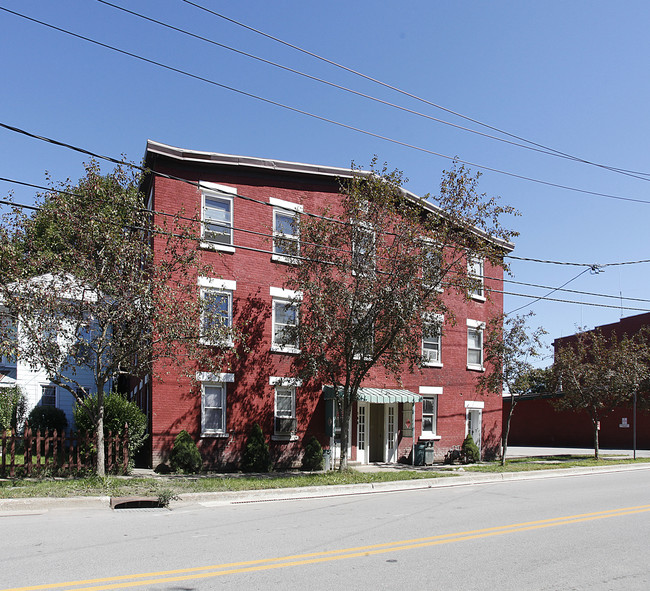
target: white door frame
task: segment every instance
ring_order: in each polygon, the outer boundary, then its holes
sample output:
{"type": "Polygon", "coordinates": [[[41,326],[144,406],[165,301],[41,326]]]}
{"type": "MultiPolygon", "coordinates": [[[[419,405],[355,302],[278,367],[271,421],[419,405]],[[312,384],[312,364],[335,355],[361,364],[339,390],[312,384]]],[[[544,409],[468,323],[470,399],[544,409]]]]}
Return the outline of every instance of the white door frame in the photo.
{"type": "Polygon", "coordinates": [[[481,452],[482,427],[482,413],[484,406],[484,401],[466,401],[465,404],[466,413],[465,430],[465,437],[471,431],[472,437],[480,452],[481,452]]]}
{"type": "Polygon", "coordinates": [[[358,401],[357,406],[357,461],[363,464],[367,464],[369,457],[369,420],[370,412],[369,403],[358,401]]]}
{"type": "Polygon", "coordinates": [[[397,453],[398,416],[398,403],[391,403],[389,404],[384,404],[384,432],[385,436],[384,449],[384,461],[387,463],[392,463],[396,461],[397,453]]]}

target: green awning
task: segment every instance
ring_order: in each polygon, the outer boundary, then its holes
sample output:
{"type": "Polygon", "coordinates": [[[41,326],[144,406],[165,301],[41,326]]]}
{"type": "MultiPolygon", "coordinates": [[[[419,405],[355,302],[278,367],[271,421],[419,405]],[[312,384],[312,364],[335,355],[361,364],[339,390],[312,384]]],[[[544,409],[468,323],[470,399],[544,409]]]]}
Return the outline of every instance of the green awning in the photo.
{"type": "MultiPolygon", "coordinates": [[[[372,388],[360,388],[358,392],[358,397],[359,401],[382,404],[399,403],[416,403],[422,401],[422,396],[418,394],[402,389],[372,388]]],[[[323,386],[324,399],[335,399],[335,390],[333,386],[323,386]]]]}

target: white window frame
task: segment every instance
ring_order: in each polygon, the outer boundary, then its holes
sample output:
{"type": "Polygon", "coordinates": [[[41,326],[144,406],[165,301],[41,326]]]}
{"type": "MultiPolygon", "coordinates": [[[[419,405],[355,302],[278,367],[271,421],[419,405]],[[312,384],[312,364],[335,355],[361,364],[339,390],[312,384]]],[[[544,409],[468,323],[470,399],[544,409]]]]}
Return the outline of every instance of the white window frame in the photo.
{"type": "MultiPolygon", "coordinates": [[[[233,324],[233,306],[234,292],[236,289],[236,281],[213,278],[198,277],[198,282],[200,289],[200,297],[203,302],[206,294],[213,294],[227,297],[228,305],[228,313],[226,322],[227,328],[232,328],[233,324]]],[[[226,340],[222,342],[213,342],[206,338],[202,337],[200,343],[210,346],[233,346],[234,343],[230,337],[226,340]]],[[[206,319],[205,314],[205,310],[201,310],[200,329],[202,333],[206,319]]]]}
{"type": "Polygon", "coordinates": [[[422,405],[422,424],[421,439],[434,439],[437,434],[438,401],[438,395],[430,395],[423,397],[422,405]],[[425,420],[428,418],[431,422],[431,429],[425,429],[425,420]],[[432,409],[425,411],[425,406],[428,402],[432,405],[432,409]]]}
{"type": "Polygon", "coordinates": [[[297,429],[296,404],[296,388],[302,385],[302,380],[295,378],[288,378],[271,376],[269,380],[270,385],[274,387],[274,422],[273,420],[274,430],[272,440],[281,441],[294,441],[298,440],[297,429]],[[280,392],[284,395],[288,394],[291,399],[291,407],[288,415],[283,411],[278,411],[278,400],[280,392]],[[277,421],[284,419],[293,420],[293,429],[289,432],[279,431],[277,428],[277,421]]]}
{"type": "Polygon", "coordinates": [[[291,264],[296,264],[300,261],[294,257],[288,256],[281,252],[275,252],[279,247],[276,243],[275,238],[281,238],[288,240],[295,240],[298,244],[299,249],[299,234],[296,228],[295,234],[288,234],[284,232],[278,231],[277,216],[280,215],[292,218],[297,221],[298,214],[303,211],[303,205],[294,203],[275,198],[270,198],[269,203],[274,206],[273,213],[273,253],[271,258],[273,261],[291,264]]]}
{"type": "Polygon", "coordinates": [[[199,183],[201,190],[201,247],[217,251],[235,253],[234,242],[234,195],[237,195],[237,188],[230,187],[203,181],[199,183]],[[210,219],[206,214],[206,198],[215,200],[227,203],[230,216],[230,219],[226,224],[218,220],[211,222],[230,229],[230,236],[227,243],[220,242],[206,235],[206,225],[210,223],[210,219]]]}
{"type": "Polygon", "coordinates": [[[441,436],[437,432],[437,421],[439,413],[439,405],[440,397],[443,393],[443,387],[439,386],[419,386],[419,393],[423,398],[422,408],[421,439],[430,440],[440,440],[441,436]],[[424,430],[424,414],[433,414],[432,427],[432,431],[424,430]],[[433,399],[433,413],[424,413],[424,399],[433,399]]]}
{"type": "Polygon", "coordinates": [[[276,320],[276,305],[282,305],[295,308],[296,312],[296,322],[295,326],[298,326],[300,321],[300,311],[299,306],[302,299],[302,293],[298,291],[289,290],[271,287],[270,294],[272,297],[272,337],[271,350],[274,352],[297,354],[301,352],[298,342],[289,344],[282,343],[276,341],[276,330],[279,328],[276,320]]]}
{"type": "Polygon", "coordinates": [[[424,325],[422,339],[422,348],[423,366],[428,367],[442,367],[442,327],[444,323],[444,315],[435,314],[433,317],[425,318],[423,321],[424,325]],[[437,337],[426,336],[425,333],[427,324],[435,324],[439,326],[437,337]],[[429,354],[426,352],[436,350],[434,349],[425,347],[426,342],[437,344],[437,358],[431,359],[429,354]]]}
{"type": "MultiPolygon", "coordinates": [[[[10,368],[16,367],[17,363],[17,355],[14,349],[14,354],[8,354],[0,355],[0,367],[10,368]]],[[[4,328],[8,333],[12,333],[17,345],[17,332],[15,323],[11,319],[5,320],[0,315],[0,321],[4,323],[4,328]]],[[[2,314],[3,310],[0,310],[0,314],[2,314]]],[[[5,316],[6,319],[9,316],[5,316]]]]}
{"type": "Polygon", "coordinates": [[[478,282],[477,286],[469,292],[471,298],[477,301],[486,302],[484,284],[484,259],[476,255],[468,254],[467,262],[468,266],[468,277],[478,282]]]}
{"type": "MultiPolygon", "coordinates": [[[[357,222],[354,231],[370,237],[368,249],[362,248],[363,245],[353,239],[351,246],[351,258],[352,270],[353,275],[357,275],[357,268],[361,275],[374,273],[376,269],[376,232],[370,224],[357,222]],[[361,259],[365,257],[371,260],[366,266],[361,259]]],[[[349,222],[353,224],[356,222],[349,222]]]]}
{"type": "Polygon", "coordinates": [[[484,344],[483,334],[485,326],[485,323],[478,321],[467,319],[467,370],[484,371],[484,352],[483,348],[484,344]],[[470,361],[470,352],[479,350],[480,363],[474,363],[470,361]],[[470,347],[472,334],[476,334],[480,342],[480,348],[470,347]]]}
{"type": "Polygon", "coordinates": [[[228,437],[227,426],[227,383],[234,383],[234,374],[228,373],[214,374],[206,372],[199,372],[195,375],[197,380],[201,385],[201,437],[228,437]],[[221,407],[206,407],[206,387],[217,387],[221,388],[221,407]],[[221,429],[211,428],[207,427],[206,422],[206,409],[220,409],[221,413],[221,429]]]}
{"type": "Polygon", "coordinates": [[[40,384],[41,393],[38,405],[40,406],[44,406],[57,408],[58,402],[58,389],[55,384],[40,384]],[[53,404],[44,404],[43,399],[46,389],[50,389],[53,390],[53,394],[54,402],[53,404]]]}
{"type": "Polygon", "coordinates": [[[427,274],[424,268],[422,270],[423,285],[427,288],[433,287],[437,292],[443,292],[442,281],[442,266],[443,268],[444,255],[442,246],[428,238],[422,238],[422,242],[426,245],[425,247],[426,251],[425,256],[429,261],[435,257],[438,269],[437,278],[435,285],[426,280],[431,278],[426,276],[427,274]]]}

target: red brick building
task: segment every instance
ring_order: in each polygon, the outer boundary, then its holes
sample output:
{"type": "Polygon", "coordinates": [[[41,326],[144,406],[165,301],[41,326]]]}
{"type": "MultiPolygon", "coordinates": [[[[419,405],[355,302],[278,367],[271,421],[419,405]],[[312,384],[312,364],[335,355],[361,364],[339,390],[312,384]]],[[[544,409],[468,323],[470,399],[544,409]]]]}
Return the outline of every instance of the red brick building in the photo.
{"type": "MultiPolygon", "coordinates": [[[[197,371],[196,382],[169,368],[164,381],[143,380],[137,394],[150,417],[152,465],[164,461],[179,430],[186,429],[197,442],[207,468],[236,468],[252,425],[258,422],[268,440],[276,466],[296,464],[299,460],[305,443],[313,434],[336,455],[336,432],[331,420],[333,404],[321,383],[303,383],[291,377],[291,363],[296,354],[288,344],[273,342],[278,326],[292,321],[291,310],[282,304],[291,296],[283,289],[287,261],[273,248],[273,231],[285,231],[294,212],[320,212],[325,204],[339,204],[339,179],[351,176],[351,170],[297,163],[186,150],[148,141],[144,164],[153,172],[145,183],[149,207],[156,212],[195,214],[203,219],[203,257],[215,268],[214,277],[196,277],[202,291],[218,293],[225,313],[233,324],[246,323],[246,349],[237,351],[224,371],[215,375],[197,371]]],[[[502,269],[473,260],[473,271],[483,278],[483,289],[469,300],[448,293],[457,322],[444,324],[441,338],[422,345],[431,362],[427,366],[402,376],[402,385],[388,381],[383,372],[373,372],[365,383],[352,417],[350,460],[362,462],[410,462],[414,439],[435,441],[435,456],[442,457],[449,448],[460,445],[469,430],[486,454],[498,449],[501,432],[501,395],[478,395],[474,384],[483,364],[481,332],[488,318],[502,312],[502,269]]]]}
{"type": "MultiPolygon", "coordinates": [[[[554,396],[551,394],[524,396],[517,403],[514,412],[509,435],[509,445],[531,446],[584,447],[589,448],[593,446],[593,435],[591,419],[586,411],[556,410],[553,404],[554,396]]],[[[617,449],[633,449],[633,409],[630,405],[617,408],[600,422],[599,443],[602,448],[617,449]]],[[[650,325],[650,312],[620,319],[621,321],[597,327],[606,338],[614,332],[619,338],[626,334],[631,337],[643,327],[650,325]]],[[[650,411],[638,408],[636,415],[636,444],[638,449],[650,449],[650,411]]],[[[554,350],[569,344],[575,337],[572,335],[554,340],[554,350]]],[[[509,410],[509,398],[504,400],[504,417],[509,410]]]]}

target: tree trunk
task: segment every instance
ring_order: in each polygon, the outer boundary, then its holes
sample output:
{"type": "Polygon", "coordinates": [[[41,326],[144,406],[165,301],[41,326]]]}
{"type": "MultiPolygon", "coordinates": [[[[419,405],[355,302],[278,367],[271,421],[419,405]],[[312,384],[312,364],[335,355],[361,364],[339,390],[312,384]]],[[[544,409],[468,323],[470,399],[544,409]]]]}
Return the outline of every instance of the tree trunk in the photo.
{"type": "Polygon", "coordinates": [[[350,425],[351,403],[347,400],[347,396],[344,394],[342,401],[342,416],[341,433],[341,446],[339,471],[347,470],[348,466],[348,444],[350,435],[349,430],[350,425]]]}
{"type": "Polygon", "coordinates": [[[96,474],[100,477],[105,477],[105,456],[104,433],[104,386],[103,384],[98,388],[97,395],[97,400],[98,412],[96,425],[97,443],[97,453],[96,474]]]}
{"type": "Polygon", "coordinates": [[[505,466],[508,440],[509,432],[510,428],[511,420],[514,410],[516,402],[515,401],[514,396],[511,395],[510,406],[509,412],[506,421],[505,426],[502,433],[502,447],[501,462],[501,466],[505,466]]]}
{"type": "Polygon", "coordinates": [[[593,430],[594,452],[594,456],[597,461],[599,458],[599,431],[598,426],[599,422],[596,418],[592,418],[593,430]]]}

